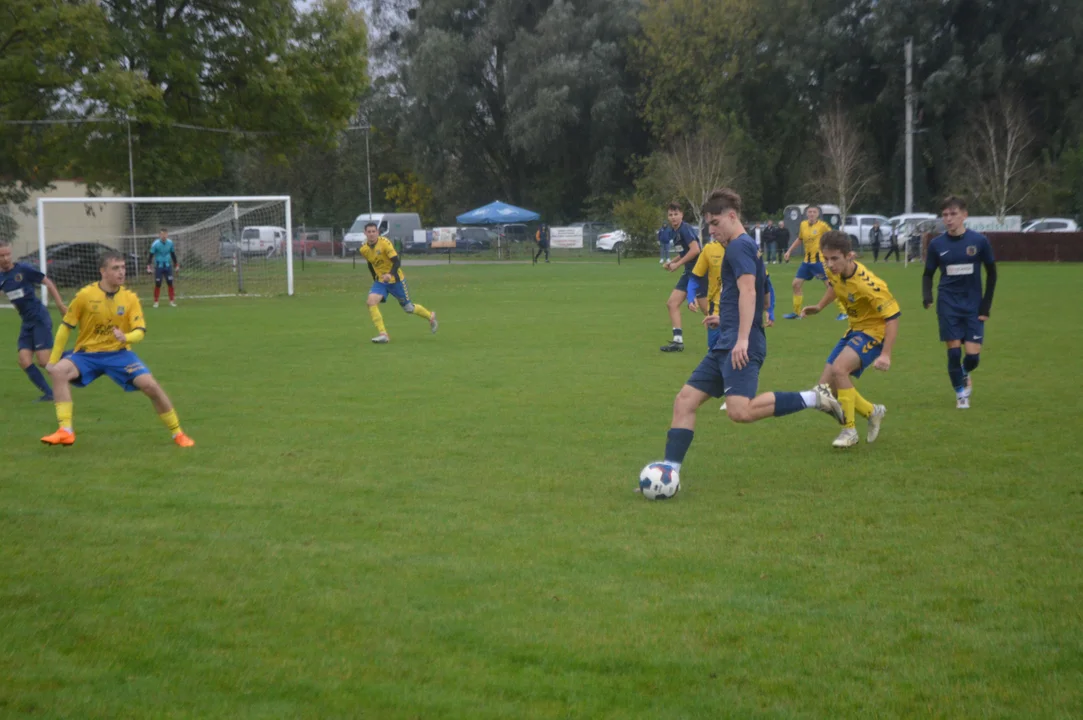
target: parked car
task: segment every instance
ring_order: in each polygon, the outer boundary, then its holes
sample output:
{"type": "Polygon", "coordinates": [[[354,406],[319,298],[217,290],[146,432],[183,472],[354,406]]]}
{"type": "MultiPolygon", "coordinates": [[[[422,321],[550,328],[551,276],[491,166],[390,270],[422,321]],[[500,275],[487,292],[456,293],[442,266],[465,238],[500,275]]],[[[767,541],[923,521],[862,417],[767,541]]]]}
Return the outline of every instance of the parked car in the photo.
{"type": "Polygon", "coordinates": [[[900,242],[907,236],[916,234],[918,225],[925,222],[937,220],[939,216],[931,213],[909,213],[893,216],[888,220],[892,233],[898,238],[900,242]]]}
{"type": "Polygon", "coordinates": [[[481,227],[460,227],[457,232],[456,241],[456,250],[471,251],[477,251],[491,249],[491,241],[489,231],[481,227]]]}
{"type": "Polygon", "coordinates": [[[628,237],[623,230],[618,230],[600,235],[599,235],[596,242],[595,249],[599,251],[610,252],[622,252],[628,237]]]}
{"type": "Polygon", "coordinates": [[[612,232],[617,229],[612,223],[597,221],[581,221],[571,223],[570,227],[581,227],[583,231],[584,246],[590,248],[594,248],[600,235],[612,232]]]}
{"type": "Polygon", "coordinates": [[[240,244],[241,253],[246,256],[262,255],[269,257],[279,254],[284,253],[287,232],[284,227],[274,226],[249,226],[242,229],[240,244]]]}
{"type": "Polygon", "coordinates": [[[416,230],[402,242],[402,252],[409,254],[423,254],[429,252],[432,241],[432,230],[416,230]]]}
{"type": "Polygon", "coordinates": [[[884,243],[890,238],[891,228],[888,218],[882,215],[866,214],[855,214],[847,216],[846,220],[840,229],[848,234],[855,248],[870,246],[870,233],[874,225],[878,222],[883,233],[884,243]]]}
{"type": "Polygon", "coordinates": [[[1037,218],[1024,224],[1020,231],[1025,232],[1079,232],[1079,224],[1074,220],[1066,218],[1037,218]]]}
{"type": "Polygon", "coordinates": [[[495,226],[494,230],[497,234],[501,245],[504,246],[511,242],[522,242],[533,241],[533,236],[529,231],[525,224],[507,224],[495,226]]]}
{"type": "MultiPolygon", "coordinates": [[[[99,259],[104,252],[118,250],[100,243],[85,242],[81,243],[61,243],[46,247],[46,273],[56,284],[66,287],[76,287],[92,283],[100,279],[99,266],[99,259]]],[[[125,260],[127,279],[129,285],[137,279],[140,265],[140,258],[133,254],[125,254],[125,260]]],[[[39,254],[35,252],[17,259],[36,268],[39,264],[39,254]]]]}
{"type": "Polygon", "coordinates": [[[342,243],[332,240],[328,231],[322,233],[314,232],[301,232],[293,242],[293,254],[298,255],[303,255],[307,257],[327,256],[334,256],[342,254],[342,243]]]}
{"type": "Polygon", "coordinates": [[[373,213],[359,215],[344,236],[343,241],[347,252],[357,252],[365,241],[364,226],[370,222],[376,223],[379,235],[387,237],[397,247],[405,247],[406,241],[412,239],[414,230],[422,229],[419,213],[373,213]]]}

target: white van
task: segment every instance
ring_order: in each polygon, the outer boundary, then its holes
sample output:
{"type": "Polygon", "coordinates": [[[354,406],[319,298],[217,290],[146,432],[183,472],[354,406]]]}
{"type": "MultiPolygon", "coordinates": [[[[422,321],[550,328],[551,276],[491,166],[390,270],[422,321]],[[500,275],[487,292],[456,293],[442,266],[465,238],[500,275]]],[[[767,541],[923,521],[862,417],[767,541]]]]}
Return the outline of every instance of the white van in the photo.
{"type": "Polygon", "coordinates": [[[846,221],[840,229],[849,235],[855,250],[864,247],[870,246],[870,233],[875,223],[879,223],[882,233],[882,245],[887,244],[891,234],[891,228],[887,216],[871,214],[853,214],[847,216],[846,221]]]}
{"type": "Polygon", "coordinates": [[[346,233],[343,242],[346,252],[357,252],[365,241],[364,228],[369,222],[376,223],[379,234],[388,238],[400,247],[404,246],[408,241],[412,241],[414,231],[422,228],[419,215],[415,213],[374,213],[359,215],[346,233]]]}
{"type": "Polygon", "coordinates": [[[240,244],[240,251],[242,255],[265,255],[269,257],[283,253],[285,249],[287,231],[284,227],[268,226],[249,226],[242,229],[240,244]]]}

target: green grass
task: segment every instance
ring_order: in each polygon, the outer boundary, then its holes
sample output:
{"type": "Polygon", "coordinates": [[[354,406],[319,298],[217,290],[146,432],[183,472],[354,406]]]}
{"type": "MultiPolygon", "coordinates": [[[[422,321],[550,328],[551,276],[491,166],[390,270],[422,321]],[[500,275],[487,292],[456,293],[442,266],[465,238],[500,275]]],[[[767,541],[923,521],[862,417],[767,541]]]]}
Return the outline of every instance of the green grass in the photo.
{"type": "MultiPolygon", "coordinates": [[[[687,319],[689,350],[679,356],[657,352],[669,333],[663,302],[674,280],[649,259],[624,263],[421,267],[407,269],[415,299],[440,312],[440,334],[385,304],[392,345],[377,347],[363,301],[368,272],[345,265],[312,265],[297,279],[300,296],[196,301],[149,312],[150,333],[138,352],[169,391],[196,449],[174,448],[146,400],[102,380],[75,395],[76,447],[46,449],[37,440],[55,427],[52,407],[31,404],[33,390],[11,360],[0,368],[0,448],[0,716],[96,718],[195,717],[549,718],[892,717],[1083,717],[1083,403],[1075,381],[1083,352],[1083,324],[1073,307],[1083,270],[1077,266],[1004,265],[970,412],[956,412],[932,313],[920,310],[920,270],[891,267],[882,273],[903,305],[901,336],[890,374],[870,373],[858,384],[865,396],[890,408],[879,442],[840,452],[829,447],[839,428],[817,412],[739,427],[705,404],[676,500],[651,504],[632,492],[640,466],[661,456],[673,396],[700,358],[703,332],[687,319]]],[[[844,324],[821,317],[771,328],[761,389],[800,390],[812,385],[844,324]]],[[[0,310],[0,337],[15,341],[17,316],[0,310]]],[[[775,271],[783,312],[793,265],[775,271]]]]}

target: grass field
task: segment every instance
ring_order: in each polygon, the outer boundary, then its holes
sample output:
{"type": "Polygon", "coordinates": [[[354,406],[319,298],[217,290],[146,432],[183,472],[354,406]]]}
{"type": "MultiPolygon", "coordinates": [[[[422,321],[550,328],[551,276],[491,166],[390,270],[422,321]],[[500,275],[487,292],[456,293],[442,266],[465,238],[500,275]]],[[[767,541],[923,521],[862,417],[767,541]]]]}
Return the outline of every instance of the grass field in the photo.
{"type": "MultiPolygon", "coordinates": [[[[1083,351],[1083,319],[1074,309],[1083,274],[1078,266],[1004,265],[970,412],[956,411],[933,313],[920,310],[920,270],[891,267],[881,273],[903,305],[902,330],[890,374],[868,373],[858,387],[890,410],[878,444],[833,451],[838,426],[814,411],[742,427],[727,421],[714,403],[704,406],[676,500],[652,504],[633,493],[639,468],[662,455],[673,396],[700,358],[704,335],[688,314],[685,354],[658,353],[669,334],[663,303],[675,278],[643,259],[624,263],[408,267],[414,298],[440,313],[439,335],[392,304],[383,307],[393,344],[377,347],[363,301],[369,274],[346,265],[313,265],[298,277],[299,296],[196,301],[149,312],[149,336],[137,350],[171,395],[196,449],[176,449],[143,396],[125,395],[105,379],[75,394],[76,446],[57,450],[37,443],[56,423],[13,361],[17,316],[0,310],[0,336],[11,350],[0,370],[0,448],[0,716],[89,718],[204,717],[537,718],[905,717],[1076,718],[1083,716],[1083,404],[1077,382],[1083,351]]],[[[844,325],[826,316],[772,327],[761,389],[798,390],[810,388],[844,325]]],[[[783,313],[794,265],[774,272],[783,313]]]]}

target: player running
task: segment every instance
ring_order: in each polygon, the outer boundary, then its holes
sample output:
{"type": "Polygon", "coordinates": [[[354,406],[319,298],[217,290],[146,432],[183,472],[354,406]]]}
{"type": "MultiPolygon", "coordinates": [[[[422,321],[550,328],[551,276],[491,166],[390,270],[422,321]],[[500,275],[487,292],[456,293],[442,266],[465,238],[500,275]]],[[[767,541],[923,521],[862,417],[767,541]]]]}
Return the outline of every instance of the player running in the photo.
{"type": "Polygon", "coordinates": [[[61,314],[66,313],[67,308],[53,282],[34,267],[24,263],[12,262],[12,248],[10,242],[0,239],[0,292],[4,293],[20,315],[21,327],[17,342],[18,363],[34,386],[42,392],[38,402],[53,402],[53,393],[34,360],[42,367],[46,367],[53,344],[51,316],[45,306],[37,300],[35,284],[43,284],[56,304],[61,314]]]}
{"type": "MultiPolygon", "coordinates": [[[[798,235],[784,255],[784,260],[788,262],[793,252],[800,243],[804,251],[803,261],[799,266],[792,284],[793,296],[792,306],[793,311],[784,315],[784,319],[800,319],[803,302],[803,283],[814,278],[826,282],[820,249],[820,237],[831,230],[831,226],[820,218],[820,208],[810,205],[806,210],[806,219],[800,223],[798,235]]],[[[845,308],[839,304],[840,311],[837,320],[846,320],[845,308]]]]}
{"type": "MultiPolygon", "coordinates": [[[[668,224],[659,231],[659,242],[672,242],[679,254],[678,259],[664,262],[662,267],[671,273],[683,267],[681,276],[666,303],[672,326],[672,341],[659,349],[664,352],[679,352],[684,350],[681,308],[688,296],[687,287],[694,264],[701,250],[701,245],[692,226],[685,222],[680,203],[672,202],[667,209],[668,224]]],[[[701,288],[701,292],[706,294],[706,288],[701,288]]]]}
{"type": "Polygon", "coordinates": [[[151,272],[153,267],[155,278],[154,300],[153,307],[158,309],[161,286],[163,279],[167,282],[170,306],[176,307],[174,285],[174,272],[180,270],[180,266],[177,260],[174,243],[168,236],[166,227],[159,230],[159,238],[154,241],[150,247],[147,271],[151,272]]]}
{"type": "Polygon", "coordinates": [[[740,220],[741,197],[731,189],[720,189],[712,192],[702,208],[712,236],[726,248],[722,266],[722,288],[717,315],[707,316],[704,325],[721,330],[712,347],[675,398],[671,427],[667,434],[665,462],[679,469],[693,440],[697,409],[711,397],[726,397],[726,410],[731,421],[749,423],[773,416],[780,417],[812,407],[832,416],[839,423],[844,422],[843,410],[826,384],[804,392],[769,392],[757,395],[758,375],[766,356],[766,338],[763,326],[766,284],[765,268],[754,241],[745,232],[740,220]]]}
{"type": "Polygon", "coordinates": [[[367,305],[378,335],[372,339],[372,343],[385,344],[390,342],[378,304],[386,301],[388,293],[396,298],[405,312],[409,314],[414,314],[429,321],[431,332],[435,334],[438,328],[436,313],[428,310],[421,305],[412,302],[401,266],[401,259],[390,241],[386,238],[379,236],[377,224],[369,222],[364,229],[366,241],[359,251],[368,263],[368,267],[374,281],[367,298],[367,305]]]}
{"type": "Polygon", "coordinates": [[[849,329],[828,357],[819,383],[829,384],[836,393],[844,415],[843,429],[833,443],[835,448],[846,448],[858,444],[859,438],[855,426],[855,412],[868,419],[867,443],[873,443],[877,438],[887,409],[882,405],[873,405],[860,395],[850,378],[860,378],[864,369],[870,366],[882,371],[890,370],[892,352],[898,333],[899,305],[883,281],[854,259],[849,236],[844,232],[830,231],[821,238],[821,252],[827,273],[828,289],[817,305],[803,308],[802,316],[815,315],[836,299],[844,303],[849,321],[849,329]]]}
{"type": "Polygon", "coordinates": [[[138,296],[123,286],[126,271],[124,256],[116,251],[104,252],[100,259],[101,280],[80,290],[65,313],[54,342],[48,368],[53,381],[56,412],[59,428],[56,432],[41,439],[44,444],[69,446],[75,443],[71,386],[85,387],[104,374],[128,392],[139,390],[147,395],[160,418],[169,430],[175,443],[182,447],[191,447],[195,443],[181,430],[177,414],[165,392],[130,347],[145,337],[146,325],[138,296]],[[63,352],[71,331],[78,328],[74,352],[63,352]]]}
{"type": "Polygon", "coordinates": [[[956,394],[956,408],[969,409],[972,386],[971,374],[978,367],[984,334],[984,322],[989,318],[997,277],[997,270],[991,245],[985,236],[964,226],[968,213],[965,199],[950,195],[941,205],[941,215],[947,232],[933,239],[927,248],[925,269],[923,277],[923,303],[926,310],[933,304],[932,281],[937,269],[941,272],[936,300],[940,339],[947,347],[949,377],[956,394]],[[985,267],[986,281],[983,295],[981,265],[985,267]]]}

